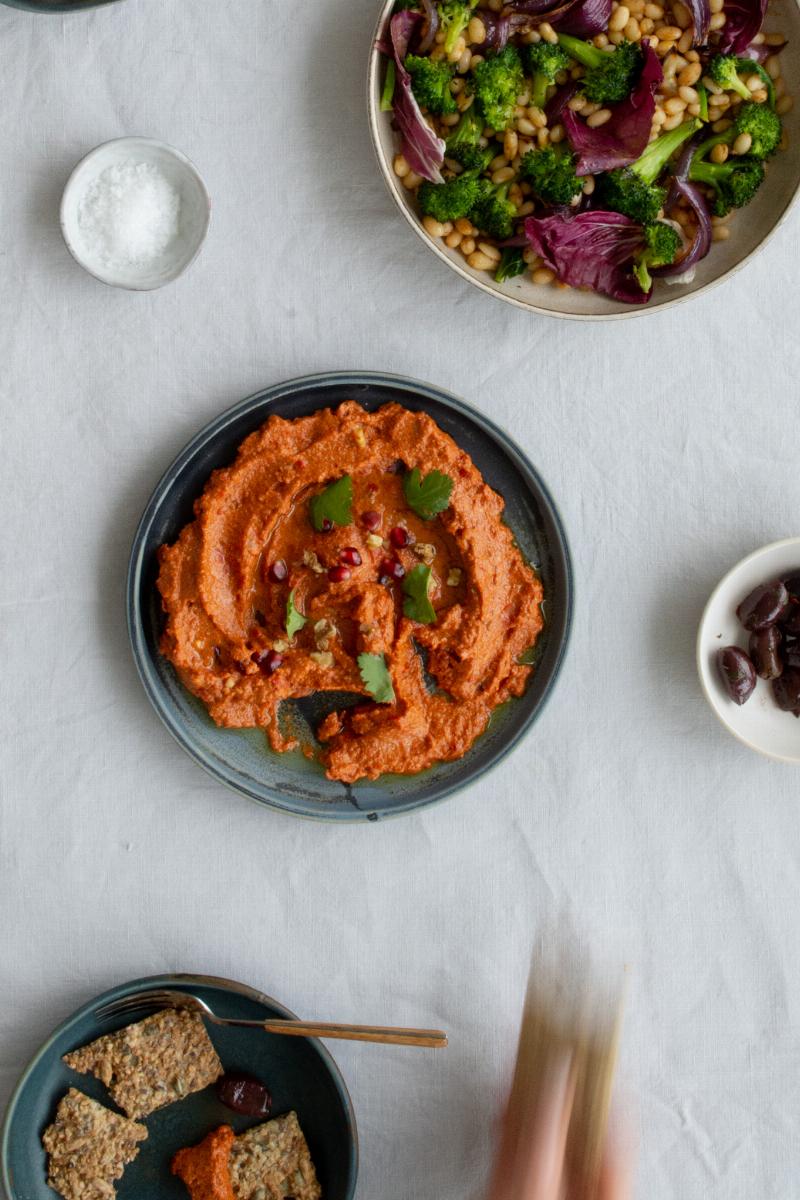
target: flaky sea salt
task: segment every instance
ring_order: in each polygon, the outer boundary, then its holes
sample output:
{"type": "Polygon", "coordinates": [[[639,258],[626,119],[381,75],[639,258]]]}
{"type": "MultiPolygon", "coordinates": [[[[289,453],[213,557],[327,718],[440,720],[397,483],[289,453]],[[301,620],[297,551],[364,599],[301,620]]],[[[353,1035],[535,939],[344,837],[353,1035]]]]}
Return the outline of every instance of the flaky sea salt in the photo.
{"type": "Polygon", "coordinates": [[[79,205],[78,220],[88,254],[112,268],[132,267],[152,264],[166,252],[179,233],[180,195],[156,164],[131,159],[107,167],[93,183],[79,205]]]}

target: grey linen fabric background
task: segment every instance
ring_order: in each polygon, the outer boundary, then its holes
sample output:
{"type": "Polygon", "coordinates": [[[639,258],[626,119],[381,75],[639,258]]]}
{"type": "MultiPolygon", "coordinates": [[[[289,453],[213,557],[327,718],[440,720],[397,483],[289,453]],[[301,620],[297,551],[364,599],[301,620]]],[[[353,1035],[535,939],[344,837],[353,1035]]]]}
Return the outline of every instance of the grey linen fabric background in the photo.
{"type": "Polygon", "coordinates": [[[567,927],[600,959],[625,963],[630,984],[621,1077],[624,1104],[640,1144],[637,1197],[649,1200],[795,1200],[800,1169],[800,772],[761,760],[731,740],[704,705],[693,669],[693,642],[702,604],[721,573],[756,545],[798,531],[798,211],[756,262],[725,286],[680,309],[635,322],[588,326],[535,319],[469,289],[433,258],[396,215],[376,170],[366,128],[362,81],[375,12],[373,0],[326,0],[318,5],[255,0],[128,0],[88,14],[46,18],[0,8],[0,262],[2,801],[0,812],[0,1103],[46,1032],[80,1002],[128,977],[177,969],[223,974],[265,989],[307,1017],[446,1026],[452,1046],[441,1054],[341,1045],[335,1051],[356,1103],[364,1154],[358,1200],[482,1200],[499,1098],[511,1064],[531,946],[567,927]],[[210,417],[261,386],[308,371],[357,367],[409,373],[458,392],[508,429],[541,469],[562,509],[576,562],[578,606],[571,652],[553,697],[533,732],[504,765],[463,795],[421,815],[375,826],[335,828],[274,816],[221,789],[179,752],[150,710],[131,663],[124,624],[123,580],[132,532],[153,485],[176,452],[210,417]],[[98,141],[133,133],[165,138],[195,159],[215,200],[207,249],[187,277],[160,293],[136,296],[103,288],[71,263],[57,230],[58,197],[72,165],[98,141]]]}

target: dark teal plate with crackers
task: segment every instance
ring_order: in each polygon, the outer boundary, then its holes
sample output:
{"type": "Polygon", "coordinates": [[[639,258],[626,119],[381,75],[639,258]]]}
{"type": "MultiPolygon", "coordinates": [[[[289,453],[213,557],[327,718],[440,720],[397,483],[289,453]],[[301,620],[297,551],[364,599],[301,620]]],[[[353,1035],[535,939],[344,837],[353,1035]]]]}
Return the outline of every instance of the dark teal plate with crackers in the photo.
{"type": "MultiPolygon", "coordinates": [[[[26,1069],[10,1101],[1,1137],[2,1180],[7,1200],[55,1200],[56,1194],[48,1185],[46,1156],[40,1138],[52,1121],[59,1103],[70,1087],[78,1089],[116,1113],[120,1113],[103,1084],[92,1075],[79,1074],[62,1063],[62,1056],[149,1014],[147,1010],[110,1020],[96,1018],[97,1011],[111,1002],[146,989],[165,988],[188,991],[202,999],[221,1016],[254,1020],[294,1015],[277,1002],[247,986],[219,978],[189,975],[144,978],[117,987],[83,1006],[56,1029],[26,1069]]],[[[314,1040],[206,1024],[207,1030],[225,1071],[245,1072],[260,1078],[272,1095],[271,1117],[295,1111],[311,1152],[325,1200],[353,1200],[359,1160],[356,1125],[349,1094],[336,1064],[322,1044],[314,1040]]],[[[212,1085],[140,1118],[149,1135],[115,1187],[118,1200],[189,1200],[186,1186],[169,1170],[172,1157],[179,1149],[199,1143],[208,1132],[226,1123],[238,1133],[263,1122],[263,1118],[242,1117],[221,1104],[212,1085]]]]}
{"type": "Polygon", "coordinates": [[[543,708],[564,659],[571,621],[573,588],[570,558],[562,523],[546,485],[523,451],[485,415],[445,391],[412,379],[369,372],[339,373],[298,378],[272,387],[236,405],[203,428],[175,460],[156,487],[135,534],[127,582],[127,616],[133,654],[144,688],[158,715],[184,750],[206,771],[236,791],[267,806],[308,818],[369,821],[414,810],[444,798],[478,779],[519,744],[543,708]],[[214,469],[231,464],[241,443],[273,414],[292,420],[337,405],[352,399],[371,412],[392,401],[412,411],[424,411],[469,455],[487,483],[503,497],[506,520],[524,557],[533,565],[543,584],[545,626],[534,647],[533,671],[524,695],[496,708],[486,730],[462,757],[410,775],[387,775],[350,784],[327,778],[322,763],[305,757],[301,750],[279,754],[271,751],[264,730],[222,728],[215,725],[203,703],[184,688],[170,662],[159,653],[163,613],[157,585],[159,545],[174,542],[184,525],[193,518],[193,507],[214,469]]]}

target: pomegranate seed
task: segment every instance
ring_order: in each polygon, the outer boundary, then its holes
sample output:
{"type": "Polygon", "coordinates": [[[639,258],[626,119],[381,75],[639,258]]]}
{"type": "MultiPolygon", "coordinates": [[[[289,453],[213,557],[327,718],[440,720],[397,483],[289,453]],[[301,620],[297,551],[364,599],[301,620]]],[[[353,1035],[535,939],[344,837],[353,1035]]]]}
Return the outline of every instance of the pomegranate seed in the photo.
{"type": "Polygon", "coordinates": [[[406,547],[414,541],[413,535],[404,526],[394,526],[388,535],[392,545],[396,548],[400,549],[406,547]]]}
{"type": "Polygon", "coordinates": [[[331,567],[328,572],[328,577],[331,582],[343,582],[349,580],[351,577],[351,572],[348,567],[343,565],[331,567]]]}
{"type": "Polygon", "coordinates": [[[279,669],[283,663],[283,656],[275,650],[270,650],[254,653],[251,658],[259,667],[263,673],[270,675],[279,669]]]}
{"type": "Polygon", "coordinates": [[[340,552],[340,561],[351,566],[357,566],[361,565],[362,561],[361,555],[355,547],[345,547],[340,552]]]}
{"type": "Polygon", "coordinates": [[[379,512],[372,510],[362,513],[361,520],[366,529],[372,532],[377,530],[381,523],[381,516],[379,512]]]}
{"type": "Polygon", "coordinates": [[[321,532],[328,533],[332,531],[333,527],[333,523],[331,519],[327,518],[323,518],[321,532]]]}
{"type": "Polygon", "coordinates": [[[288,567],[284,559],[278,559],[270,565],[268,572],[268,578],[274,582],[279,583],[285,580],[288,574],[288,567]]]}
{"type": "Polygon", "coordinates": [[[385,584],[400,580],[405,576],[405,569],[402,564],[398,559],[387,559],[381,561],[379,565],[379,582],[385,584]]]}

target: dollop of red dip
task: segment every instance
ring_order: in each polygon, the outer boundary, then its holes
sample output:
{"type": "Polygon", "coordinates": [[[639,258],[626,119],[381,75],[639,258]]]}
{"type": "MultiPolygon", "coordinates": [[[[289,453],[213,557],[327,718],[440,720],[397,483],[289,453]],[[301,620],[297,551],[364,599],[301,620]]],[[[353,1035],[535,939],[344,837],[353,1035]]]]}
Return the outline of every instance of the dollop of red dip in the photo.
{"type": "Polygon", "coordinates": [[[231,1126],[224,1125],[209,1133],[197,1146],[182,1149],[175,1154],[171,1166],[172,1172],[181,1178],[188,1188],[192,1200],[235,1200],[231,1180],[229,1165],[230,1152],[235,1136],[231,1126]]]}

